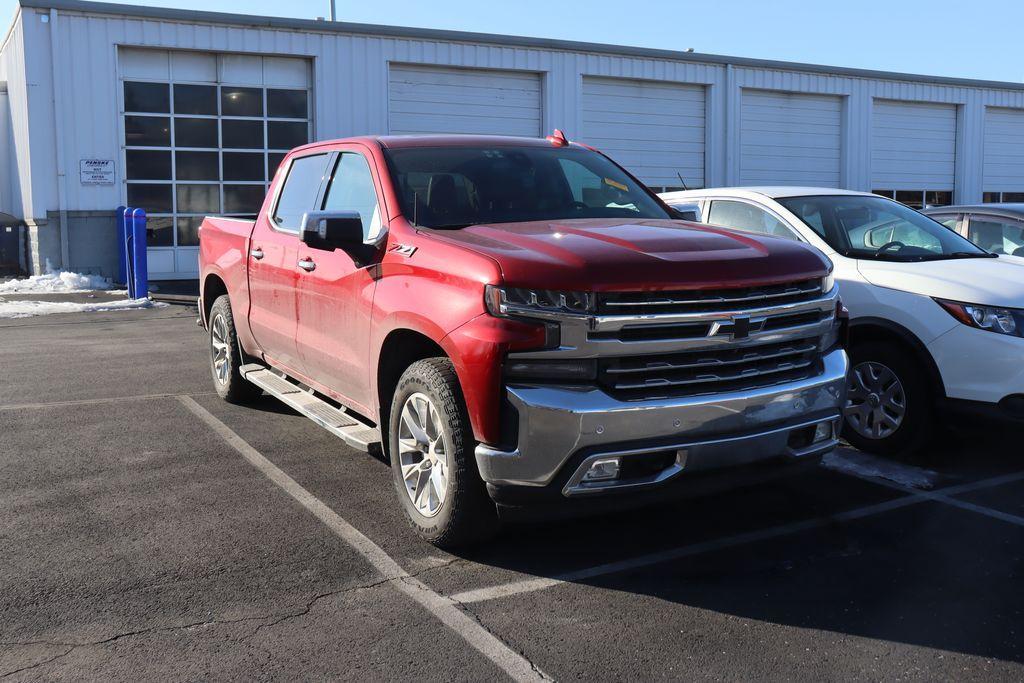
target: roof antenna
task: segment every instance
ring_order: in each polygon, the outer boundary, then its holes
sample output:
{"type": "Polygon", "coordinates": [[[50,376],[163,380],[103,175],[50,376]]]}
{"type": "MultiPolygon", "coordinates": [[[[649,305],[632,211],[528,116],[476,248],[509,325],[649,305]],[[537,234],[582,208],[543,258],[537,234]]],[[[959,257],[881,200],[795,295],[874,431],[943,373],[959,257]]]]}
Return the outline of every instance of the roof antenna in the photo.
{"type": "Polygon", "coordinates": [[[412,220],[413,227],[418,227],[418,192],[414,192],[414,203],[413,222],[412,220]]]}
{"type": "Polygon", "coordinates": [[[551,135],[547,136],[545,139],[553,145],[561,147],[570,145],[569,141],[562,130],[556,128],[551,135]]]}
{"type": "Polygon", "coordinates": [[[676,174],[679,179],[684,191],[688,191],[688,188],[684,180],[682,175],[677,170],[677,174],[676,174]]]}

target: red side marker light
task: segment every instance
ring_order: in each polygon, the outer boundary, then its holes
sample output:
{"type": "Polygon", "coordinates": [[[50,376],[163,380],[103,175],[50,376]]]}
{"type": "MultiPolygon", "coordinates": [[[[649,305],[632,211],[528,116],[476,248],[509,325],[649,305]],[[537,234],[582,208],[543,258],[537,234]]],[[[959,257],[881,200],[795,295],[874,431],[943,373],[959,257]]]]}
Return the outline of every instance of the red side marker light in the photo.
{"type": "Polygon", "coordinates": [[[569,141],[561,129],[555,129],[552,134],[546,137],[546,140],[555,146],[561,147],[569,145],[569,141]]]}

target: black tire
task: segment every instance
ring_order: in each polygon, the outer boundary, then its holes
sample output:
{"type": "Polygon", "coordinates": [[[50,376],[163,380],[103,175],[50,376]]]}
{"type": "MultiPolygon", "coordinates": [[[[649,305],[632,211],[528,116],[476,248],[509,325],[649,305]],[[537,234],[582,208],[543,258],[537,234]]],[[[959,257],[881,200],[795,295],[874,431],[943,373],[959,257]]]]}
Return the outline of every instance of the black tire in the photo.
{"type": "MultiPolygon", "coordinates": [[[[449,549],[482,541],[494,535],[499,528],[495,505],[490,499],[476,467],[474,454],[475,442],[457,377],[450,359],[438,357],[415,361],[400,377],[392,399],[388,432],[389,454],[395,490],[410,525],[420,537],[438,547],[449,549]],[[434,429],[434,442],[442,443],[446,464],[439,469],[444,475],[444,495],[433,514],[422,513],[415,503],[403,475],[403,456],[407,470],[417,458],[416,452],[407,448],[404,457],[399,442],[401,433],[407,433],[407,427],[402,427],[403,411],[408,401],[420,400],[416,395],[426,397],[433,410],[430,417],[441,430],[434,429]]],[[[415,478],[426,475],[428,481],[421,482],[425,488],[431,483],[434,465],[427,466],[428,454],[420,455],[420,467],[410,470],[415,478]]],[[[434,447],[424,444],[423,449],[430,450],[434,447]]],[[[410,486],[415,488],[415,481],[410,478],[410,486]]]]}
{"type": "MultiPolygon", "coordinates": [[[[853,446],[864,451],[877,454],[910,458],[918,454],[929,443],[932,413],[934,405],[925,368],[913,352],[895,344],[880,342],[867,342],[854,346],[851,350],[850,400],[847,405],[842,436],[853,446]],[[863,418],[866,407],[885,402],[885,392],[870,392],[881,401],[869,402],[860,400],[864,393],[858,386],[870,386],[873,377],[882,377],[887,369],[900,384],[893,393],[898,396],[901,392],[904,411],[896,429],[884,424],[878,438],[863,433],[879,421],[863,418]],[[855,426],[859,415],[860,429],[855,426]]],[[[884,382],[888,387],[893,388],[892,382],[884,382]]]]}
{"type": "Polygon", "coordinates": [[[239,370],[244,363],[241,354],[228,295],[222,295],[216,299],[211,309],[208,322],[210,345],[210,367],[215,389],[220,397],[228,402],[238,404],[252,403],[262,395],[262,390],[242,377],[239,370]],[[224,361],[225,365],[219,365],[220,360],[224,361]],[[223,337],[222,341],[217,337],[223,337]]]}

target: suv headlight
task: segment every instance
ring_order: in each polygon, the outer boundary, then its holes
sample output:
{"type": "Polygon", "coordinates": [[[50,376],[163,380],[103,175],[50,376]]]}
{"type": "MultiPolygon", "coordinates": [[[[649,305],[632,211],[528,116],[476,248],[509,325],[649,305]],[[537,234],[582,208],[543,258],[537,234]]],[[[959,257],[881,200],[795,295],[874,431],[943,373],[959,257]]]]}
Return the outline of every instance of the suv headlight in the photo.
{"type": "Polygon", "coordinates": [[[543,313],[583,315],[594,311],[594,296],[586,292],[570,292],[507,287],[488,284],[485,289],[485,303],[490,314],[499,317],[511,317],[515,315],[527,317],[531,314],[543,313]]]}
{"type": "Polygon", "coordinates": [[[960,322],[971,327],[1011,336],[1024,337],[1024,310],[963,303],[934,299],[938,304],[960,322]]]}
{"type": "Polygon", "coordinates": [[[835,285],[835,278],[834,271],[830,270],[826,276],[822,280],[821,286],[822,288],[822,294],[826,294],[830,293],[835,285]]]}

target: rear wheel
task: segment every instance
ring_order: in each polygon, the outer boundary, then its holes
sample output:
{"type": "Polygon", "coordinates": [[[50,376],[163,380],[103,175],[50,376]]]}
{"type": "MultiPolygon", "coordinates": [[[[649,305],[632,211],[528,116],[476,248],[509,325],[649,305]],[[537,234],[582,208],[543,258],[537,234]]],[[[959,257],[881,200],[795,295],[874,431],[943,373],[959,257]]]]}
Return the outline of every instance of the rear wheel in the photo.
{"type": "Polygon", "coordinates": [[[448,358],[430,358],[413,363],[400,378],[392,400],[389,424],[389,451],[396,494],[411,526],[421,537],[439,547],[452,548],[483,540],[496,532],[498,522],[495,508],[476,469],[473,450],[475,444],[456,374],[448,358]]]}
{"type": "Polygon", "coordinates": [[[254,401],[261,396],[262,390],[242,377],[240,370],[243,363],[228,295],[222,295],[215,300],[209,315],[210,349],[211,371],[216,391],[224,400],[233,403],[246,403],[254,401]]]}
{"type": "Polygon", "coordinates": [[[924,370],[915,356],[899,347],[886,343],[870,342],[853,347],[851,351],[850,389],[844,415],[844,437],[854,446],[864,451],[887,455],[913,455],[928,442],[929,419],[932,412],[932,403],[924,370]]]}

